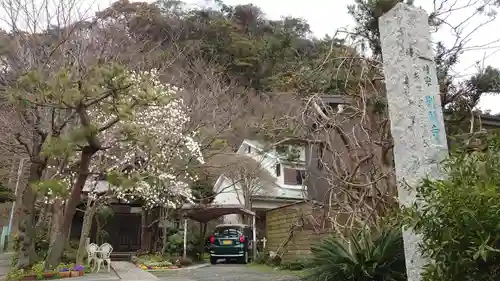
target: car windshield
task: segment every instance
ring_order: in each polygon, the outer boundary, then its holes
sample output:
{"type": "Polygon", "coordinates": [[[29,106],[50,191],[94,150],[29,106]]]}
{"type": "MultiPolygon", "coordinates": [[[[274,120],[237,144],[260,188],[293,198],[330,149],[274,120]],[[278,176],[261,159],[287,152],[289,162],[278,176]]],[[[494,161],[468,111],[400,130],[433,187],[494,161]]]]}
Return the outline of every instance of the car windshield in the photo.
{"type": "Polygon", "coordinates": [[[235,227],[231,227],[230,226],[226,227],[220,227],[215,230],[215,235],[222,235],[230,237],[238,237],[242,235],[242,233],[241,229],[235,227]]]}

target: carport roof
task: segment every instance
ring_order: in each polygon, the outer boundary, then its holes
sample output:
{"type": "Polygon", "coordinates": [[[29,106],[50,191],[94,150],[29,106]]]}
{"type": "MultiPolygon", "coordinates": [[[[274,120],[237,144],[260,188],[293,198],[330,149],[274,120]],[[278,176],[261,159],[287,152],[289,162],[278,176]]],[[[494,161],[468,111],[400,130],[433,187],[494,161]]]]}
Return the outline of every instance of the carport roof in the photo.
{"type": "Polygon", "coordinates": [[[181,209],[182,214],[187,218],[189,218],[199,222],[206,223],[210,221],[218,218],[225,215],[234,214],[245,214],[255,216],[255,212],[245,209],[243,205],[234,204],[228,205],[214,205],[202,206],[190,204],[185,204],[181,209]]]}

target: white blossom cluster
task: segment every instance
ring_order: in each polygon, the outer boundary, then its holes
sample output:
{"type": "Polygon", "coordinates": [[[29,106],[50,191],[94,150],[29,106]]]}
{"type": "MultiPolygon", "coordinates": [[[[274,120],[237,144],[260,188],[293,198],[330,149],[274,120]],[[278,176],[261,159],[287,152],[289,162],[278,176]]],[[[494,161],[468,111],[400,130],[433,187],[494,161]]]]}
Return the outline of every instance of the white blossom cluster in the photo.
{"type": "Polygon", "coordinates": [[[45,186],[44,190],[40,190],[38,191],[42,197],[42,202],[45,204],[53,204],[57,200],[65,200],[67,199],[61,195],[64,194],[69,194],[72,184],[71,179],[74,175],[74,173],[71,173],[68,175],[61,174],[57,166],[48,163],[45,173],[53,175],[48,178],[54,182],[58,182],[58,187],[47,185],[45,186]],[[63,191],[62,189],[66,189],[63,191]]]}
{"type": "MultiPolygon", "coordinates": [[[[171,206],[177,204],[184,199],[188,200],[192,197],[189,187],[188,182],[196,180],[188,171],[186,164],[192,161],[204,162],[200,147],[187,127],[190,120],[182,100],[177,96],[178,88],[170,85],[161,83],[157,70],[146,72],[128,72],[124,83],[131,85],[128,89],[123,101],[124,105],[134,104],[134,106],[126,110],[126,114],[120,115],[120,121],[116,125],[100,134],[104,146],[110,147],[94,158],[92,169],[102,170],[103,165],[108,172],[112,171],[121,172],[126,168],[132,167],[135,172],[143,177],[132,187],[117,187],[114,191],[116,196],[121,199],[127,200],[139,198],[144,200],[146,207],[163,206],[171,206]]],[[[109,108],[95,108],[91,112],[94,120],[98,120],[98,124],[102,126],[117,117],[109,113],[109,108]]]]}
{"type": "MultiPolygon", "coordinates": [[[[130,71],[120,80],[115,77],[114,81],[126,86],[123,92],[88,109],[91,122],[97,129],[109,124],[119,116],[120,121],[97,135],[102,146],[108,149],[99,151],[92,160],[90,169],[91,173],[111,172],[122,172],[126,168],[133,167],[134,172],[141,176],[133,187],[115,187],[110,185],[115,196],[126,201],[133,199],[143,199],[147,207],[163,206],[172,207],[192,198],[188,183],[196,180],[195,176],[189,173],[188,163],[192,161],[205,163],[199,145],[195,139],[196,133],[186,128],[190,120],[187,114],[187,108],[177,94],[181,89],[171,85],[161,83],[156,69],[148,72],[138,72],[130,71]]],[[[47,173],[52,174],[50,179],[58,182],[57,193],[48,185],[44,185],[43,196],[45,204],[52,204],[56,199],[65,200],[60,194],[62,186],[68,188],[66,194],[70,192],[75,174],[60,174],[57,165],[48,164],[47,173]]],[[[89,177],[86,187],[88,199],[95,200],[100,191],[93,188],[97,182],[95,177],[89,177]]],[[[79,155],[74,155],[69,162],[75,163],[79,160],[79,155]]],[[[103,86],[103,91],[109,89],[103,86]]]]}

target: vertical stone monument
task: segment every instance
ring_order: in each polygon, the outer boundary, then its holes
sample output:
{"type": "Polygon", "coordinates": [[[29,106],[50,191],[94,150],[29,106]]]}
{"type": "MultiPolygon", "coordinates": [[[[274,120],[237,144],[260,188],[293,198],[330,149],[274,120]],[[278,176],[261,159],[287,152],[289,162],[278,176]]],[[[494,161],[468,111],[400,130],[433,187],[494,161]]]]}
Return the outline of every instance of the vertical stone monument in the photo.
{"type": "MultiPolygon", "coordinates": [[[[423,177],[434,179],[442,178],[443,174],[440,170],[440,162],[446,158],[448,154],[447,141],[444,124],[433,52],[431,48],[431,39],[428,22],[428,16],[424,10],[399,2],[395,7],[380,18],[379,23],[385,80],[391,129],[394,142],[394,156],[396,176],[398,184],[398,195],[400,204],[408,206],[416,201],[416,193],[415,188],[423,177]]],[[[418,248],[421,238],[410,230],[405,230],[403,234],[408,280],[413,281],[421,280],[421,274],[422,266],[426,264],[426,260],[422,257],[418,248]]]]}

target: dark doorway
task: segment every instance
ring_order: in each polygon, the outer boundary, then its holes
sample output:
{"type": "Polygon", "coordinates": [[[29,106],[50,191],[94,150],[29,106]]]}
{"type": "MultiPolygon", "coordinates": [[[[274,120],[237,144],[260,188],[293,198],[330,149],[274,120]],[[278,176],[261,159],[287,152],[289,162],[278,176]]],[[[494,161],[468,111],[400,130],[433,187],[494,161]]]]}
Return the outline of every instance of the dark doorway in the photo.
{"type": "Polygon", "coordinates": [[[141,233],[141,214],[130,214],[116,213],[106,226],[106,230],[109,235],[106,240],[111,244],[115,252],[133,252],[139,250],[141,241],[140,237],[141,233]]]}

